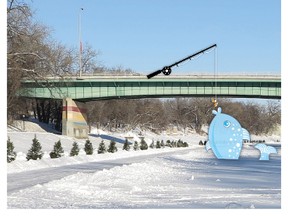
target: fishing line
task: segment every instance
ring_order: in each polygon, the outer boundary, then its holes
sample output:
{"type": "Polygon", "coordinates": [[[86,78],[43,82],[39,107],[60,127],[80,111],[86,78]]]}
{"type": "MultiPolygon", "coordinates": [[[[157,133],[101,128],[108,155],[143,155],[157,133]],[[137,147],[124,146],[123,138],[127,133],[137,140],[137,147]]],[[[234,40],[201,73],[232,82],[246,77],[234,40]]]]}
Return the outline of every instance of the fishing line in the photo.
{"type": "Polygon", "coordinates": [[[215,47],[214,50],[214,70],[213,68],[214,72],[214,81],[213,90],[214,98],[211,98],[211,101],[216,109],[217,105],[218,107],[217,94],[217,89],[218,73],[218,60],[217,47],[215,47]]]}
{"type": "Polygon", "coordinates": [[[218,67],[217,69],[218,65],[218,58],[217,51],[217,47],[215,47],[214,52],[214,77],[215,89],[214,87],[215,100],[217,100],[217,85],[218,71],[218,67]]]}

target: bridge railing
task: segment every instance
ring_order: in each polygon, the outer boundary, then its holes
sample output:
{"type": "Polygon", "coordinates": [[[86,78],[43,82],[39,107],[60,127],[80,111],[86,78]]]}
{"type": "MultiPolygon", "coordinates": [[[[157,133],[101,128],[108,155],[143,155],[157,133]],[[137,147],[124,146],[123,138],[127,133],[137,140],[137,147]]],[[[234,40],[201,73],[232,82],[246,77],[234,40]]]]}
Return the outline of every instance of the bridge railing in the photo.
{"type": "Polygon", "coordinates": [[[46,80],[35,82],[31,80],[23,81],[23,89],[26,89],[29,94],[25,93],[21,95],[25,97],[46,98],[55,98],[59,99],[67,97],[79,100],[96,100],[118,98],[165,97],[184,96],[195,97],[209,97],[216,94],[225,97],[251,97],[274,98],[278,99],[281,98],[281,76],[267,76],[269,75],[259,76],[230,75],[228,76],[223,75],[217,76],[217,80],[213,75],[197,75],[179,76],[172,75],[168,76],[158,76],[148,80],[146,76],[97,76],[73,77],[58,79],[54,77],[49,78],[48,82],[46,80]]]}

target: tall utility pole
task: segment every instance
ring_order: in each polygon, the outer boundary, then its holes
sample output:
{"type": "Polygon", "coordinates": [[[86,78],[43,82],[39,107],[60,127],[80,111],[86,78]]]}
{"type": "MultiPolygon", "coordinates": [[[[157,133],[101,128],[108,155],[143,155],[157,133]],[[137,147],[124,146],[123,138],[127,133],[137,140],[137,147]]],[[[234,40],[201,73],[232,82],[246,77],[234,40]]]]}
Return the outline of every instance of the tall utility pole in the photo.
{"type": "Polygon", "coordinates": [[[81,24],[81,13],[83,10],[83,8],[80,8],[78,22],[78,26],[79,42],[79,68],[80,66],[79,70],[80,68],[79,73],[79,77],[83,76],[82,75],[82,39],[81,24]]]}

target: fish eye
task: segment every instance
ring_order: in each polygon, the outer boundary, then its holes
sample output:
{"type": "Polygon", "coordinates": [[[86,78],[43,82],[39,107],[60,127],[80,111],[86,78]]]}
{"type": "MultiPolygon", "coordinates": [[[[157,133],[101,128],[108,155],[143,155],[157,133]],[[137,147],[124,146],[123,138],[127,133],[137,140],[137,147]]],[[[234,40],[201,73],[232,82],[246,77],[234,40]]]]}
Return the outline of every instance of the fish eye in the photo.
{"type": "Polygon", "coordinates": [[[224,124],[223,122],[224,127],[229,127],[231,124],[231,122],[227,120],[225,122],[224,120],[224,124]]]}

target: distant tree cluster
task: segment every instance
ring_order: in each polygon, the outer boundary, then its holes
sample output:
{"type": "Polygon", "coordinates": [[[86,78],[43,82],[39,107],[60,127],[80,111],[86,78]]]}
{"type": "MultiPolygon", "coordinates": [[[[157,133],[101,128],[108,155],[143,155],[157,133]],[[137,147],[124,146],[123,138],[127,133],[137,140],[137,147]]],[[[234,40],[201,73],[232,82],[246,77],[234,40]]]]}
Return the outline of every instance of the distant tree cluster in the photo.
{"type": "Polygon", "coordinates": [[[155,146],[154,141],[151,143],[149,147],[152,148],[156,148],[158,149],[167,147],[172,148],[187,147],[189,146],[187,142],[183,142],[180,138],[179,140],[172,140],[174,141],[167,140],[164,144],[164,141],[163,140],[159,141],[158,139],[155,146]]]}
{"type": "Polygon", "coordinates": [[[252,134],[258,135],[263,134],[268,134],[274,131],[277,126],[281,125],[281,105],[280,101],[274,100],[270,100],[262,105],[251,102],[245,103],[236,102],[232,102],[229,100],[224,100],[221,104],[223,112],[233,116],[238,120],[243,128],[245,128],[252,134]]]}
{"type": "MultiPolygon", "coordinates": [[[[88,120],[89,125],[93,125],[99,128],[104,128],[111,131],[118,129],[130,130],[137,127],[150,130],[157,133],[166,130],[170,126],[176,127],[180,130],[187,128],[194,130],[198,133],[202,134],[202,127],[209,124],[213,118],[212,111],[214,108],[211,103],[209,98],[178,98],[169,100],[151,99],[127,100],[115,100],[91,102],[88,103],[88,120]]],[[[251,102],[235,102],[228,99],[220,99],[219,104],[222,108],[223,112],[233,116],[241,123],[242,127],[246,128],[251,134],[266,134],[274,130],[281,122],[281,105],[279,101],[272,100],[263,105],[251,102]]]]}

